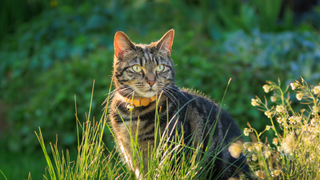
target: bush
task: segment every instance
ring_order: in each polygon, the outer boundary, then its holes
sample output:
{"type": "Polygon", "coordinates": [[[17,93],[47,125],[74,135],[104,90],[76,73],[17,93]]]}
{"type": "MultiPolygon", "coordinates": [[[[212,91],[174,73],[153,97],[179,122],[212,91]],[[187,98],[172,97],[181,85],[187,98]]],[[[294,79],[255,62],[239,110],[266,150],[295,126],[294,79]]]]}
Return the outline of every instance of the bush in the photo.
{"type": "MultiPolygon", "coordinates": [[[[25,146],[28,152],[32,152],[37,142],[34,136],[31,132],[40,126],[46,130],[51,129],[53,134],[48,134],[48,139],[53,140],[56,133],[63,137],[63,145],[69,145],[74,144],[75,140],[73,134],[75,130],[73,126],[75,122],[73,113],[74,93],[89,100],[90,95],[83,95],[90,93],[90,91],[93,79],[100,81],[96,87],[102,87],[99,94],[102,99],[103,90],[109,89],[110,80],[102,80],[111,74],[111,66],[113,50],[110,48],[113,40],[107,38],[107,33],[111,26],[108,22],[110,18],[108,10],[98,7],[94,8],[86,4],[75,10],[67,6],[49,11],[45,12],[31,22],[20,27],[15,36],[12,36],[7,39],[7,43],[2,43],[0,51],[1,66],[0,67],[0,75],[5,78],[0,79],[0,90],[5,93],[0,93],[0,99],[5,103],[9,105],[8,109],[7,122],[11,130],[8,133],[11,138],[7,139],[9,150],[18,151],[25,146]],[[96,71],[98,67],[106,71],[96,71]],[[57,127],[52,129],[53,125],[57,127]]],[[[85,112],[80,109],[81,115],[85,112]]],[[[97,108],[95,112],[99,111],[97,108]]]]}
{"type": "MultiPolygon", "coordinates": [[[[48,132],[44,137],[50,141],[54,141],[55,135],[58,134],[61,140],[61,144],[65,146],[74,145],[76,141],[75,136],[75,117],[73,112],[75,112],[74,106],[75,100],[74,95],[78,96],[77,101],[78,104],[87,103],[90,99],[90,95],[93,79],[95,79],[97,91],[94,98],[92,109],[95,114],[100,114],[102,108],[101,104],[106,97],[110,84],[111,66],[111,62],[105,61],[105,57],[112,57],[113,51],[102,50],[98,53],[92,54],[86,59],[74,59],[64,63],[58,62],[54,63],[54,68],[50,69],[44,73],[33,79],[32,89],[23,93],[24,98],[19,106],[12,108],[7,118],[10,119],[10,125],[16,131],[12,132],[10,140],[8,140],[9,146],[12,150],[17,150],[21,147],[27,147],[28,151],[33,150],[36,146],[35,136],[31,132],[39,127],[48,132]],[[100,67],[103,71],[97,71],[100,67]],[[19,132],[17,135],[15,132],[19,132]]],[[[83,109],[89,106],[82,105],[78,110],[79,115],[84,116],[86,111],[83,109]]],[[[18,101],[21,99],[13,99],[18,101]]]]}
{"type": "Polygon", "coordinates": [[[219,102],[223,94],[227,82],[229,78],[233,79],[229,88],[224,102],[228,106],[227,110],[237,121],[242,128],[248,120],[259,130],[263,130],[265,124],[262,116],[250,107],[250,101],[247,97],[261,96],[260,87],[264,84],[266,79],[276,81],[279,77],[288,79],[286,85],[296,79],[301,75],[311,83],[316,83],[320,76],[318,72],[320,66],[318,37],[316,33],[282,32],[284,33],[262,33],[255,29],[250,35],[246,34],[242,31],[235,32],[228,37],[228,39],[221,44],[213,44],[208,40],[201,39],[195,40],[199,37],[191,37],[185,44],[178,42],[179,45],[175,44],[173,48],[181,46],[182,49],[178,52],[173,52],[173,61],[178,64],[176,67],[178,84],[182,86],[189,87],[193,86],[207,94],[219,102]],[[200,48],[195,48],[199,44],[204,45],[200,48]],[[255,121],[260,118],[262,121],[255,121]]]}

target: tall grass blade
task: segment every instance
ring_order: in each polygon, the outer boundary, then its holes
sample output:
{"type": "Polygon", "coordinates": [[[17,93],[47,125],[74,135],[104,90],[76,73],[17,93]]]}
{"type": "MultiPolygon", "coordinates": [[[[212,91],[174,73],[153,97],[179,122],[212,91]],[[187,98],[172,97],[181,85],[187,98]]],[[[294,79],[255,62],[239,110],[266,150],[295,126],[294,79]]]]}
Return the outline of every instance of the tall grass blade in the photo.
{"type": "Polygon", "coordinates": [[[0,172],[5,179],[6,180],[7,180],[7,179],[4,173],[0,170],[0,172]]]}

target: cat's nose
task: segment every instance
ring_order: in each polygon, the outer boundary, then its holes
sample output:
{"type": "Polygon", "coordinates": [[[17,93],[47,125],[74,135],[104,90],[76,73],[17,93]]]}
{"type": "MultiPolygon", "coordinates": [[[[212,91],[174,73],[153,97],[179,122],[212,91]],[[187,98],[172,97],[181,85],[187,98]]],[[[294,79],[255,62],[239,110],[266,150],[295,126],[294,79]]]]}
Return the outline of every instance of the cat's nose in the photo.
{"type": "Polygon", "coordinates": [[[153,81],[149,80],[148,81],[147,83],[151,86],[153,86],[155,82],[153,79],[153,81]]]}
{"type": "Polygon", "coordinates": [[[151,86],[153,86],[155,82],[155,75],[151,73],[148,73],[147,78],[147,83],[151,86]]]}

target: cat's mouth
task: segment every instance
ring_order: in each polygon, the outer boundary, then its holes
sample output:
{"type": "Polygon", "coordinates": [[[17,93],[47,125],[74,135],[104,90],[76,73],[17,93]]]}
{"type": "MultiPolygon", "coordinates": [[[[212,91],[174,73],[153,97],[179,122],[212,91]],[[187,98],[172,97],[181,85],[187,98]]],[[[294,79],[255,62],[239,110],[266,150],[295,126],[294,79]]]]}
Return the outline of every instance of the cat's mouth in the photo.
{"type": "Polygon", "coordinates": [[[151,88],[150,89],[142,91],[141,95],[144,97],[148,98],[152,97],[156,95],[157,91],[151,88]]]}
{"type": "Polygon", "coordinates": [[[157,88],[149,87],[148,89],[146,88],[142,90],[141,88],[141,91],[146,92],[156,92],[155,88],[156,89],[157,88]]]}

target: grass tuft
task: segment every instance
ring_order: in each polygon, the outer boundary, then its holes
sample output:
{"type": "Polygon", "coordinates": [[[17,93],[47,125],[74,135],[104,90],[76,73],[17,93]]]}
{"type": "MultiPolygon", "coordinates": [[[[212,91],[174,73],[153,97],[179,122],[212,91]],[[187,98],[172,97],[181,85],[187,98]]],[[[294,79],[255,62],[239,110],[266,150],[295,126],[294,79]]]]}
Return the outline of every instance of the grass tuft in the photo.
{"type": "MultiPolygon", "coordinates": [[[[244,128],[244,135],[252,137],[252,142],[240,143],[236,140],[228,145],[229,151],[235,157],[242,152],[246,155],[250,166],[257,178],[264,179],[320,179],[320,161],[319,157],[320,151],[320,104],[319,100],[320,94],[320,84],[315,86],[309,86],[305,80],[301,79],[292,83],[283,90],[279,79],[278,84],[269,81],[263,86],[264,92],[273,92],[269,105],[266,96],[264,102],[258,97],[252,99],[252,105],[258,107],[269,119],[271,125],[266,126],[265,131],[259,132],[248,123],[248,128],[244,128]],[[263,134],[273,132],[275,137],[270,140],[263,134]],[[302,109],[293,108],[295,102],[300,102],[302,109]],[[295,96],[290,94],[290,86],[295,94],[296,101],[289,100],[295,96]]],[[[204,171],[207,165],[212,165],[217,158],[215,154],[208,153],[207,149],[203,151],[203,142],[197,145],[191,143],[197,135],[192,135],[189,142],[184,142],[185,136],[172,128],[166,127],[163,134],[160,133],[159,116],[155,117],[155,140],[152,148],[148,150],[149,161],[143,161],[142,152],[137,142],[137,133],[128,124],[127,128],[131,133],[131,146],[134,150],[132,156],[134,160],[131,169],[114,150],[108,150],[104,144],[102,138],[105,127],[111,130],[107,122],[106,111],[107,107],[98,123],[93,117],[90,121],[90,112],[82,126],[76,114],[77,124],[82,130],[79,136],[78,154],[75,161],[71,161],[68,150],[60,155],[58,150],[57,141],[54,145],[50,144],[53,160],[49,157],[40,128],[36,134],[43,150],[47,163],[48,174],[44,175],[44,179],[132,179],[136,178],[141,179],[205,179],[211,172],[204,171]],[[140,166],[140,172],[130,170],[140,166]],[[205,160],[212,157],[212,162],[208,164],[205,160]],[[148,172],[144,169],[148,165],[148,172]]],[[[172,119],[167,119],[169,125],[172,119]]],[[[174,127],[180,124],[174,123],[174,127]]]]}
{"type": "MultiPolygon", "coordinates": [[[[134,149],[132,156],[134,161],[130,168],[126,163],[123,163],[122,158],[117,154],[115,149],[110,151],[104,144],[102,137],[106,126],[112,133],[111,128],[107,122],[107,111],[110,97],[107,98],[106,107],[100,120],[97,123],[93,117],[91,121],[90,115],[94,85],[93,85],[90,106],[88,115],[85,122],[81,124],[77,114],[76,97],[75,100],[75,115],[77,123],[78,149],[78,154],[76,160],[72,161],[70,159],[69,151],[59,153],[58,146],[58,140],[54,145],[50,143],[52,154],[52,159],[49,157],[42,134],[40,127],[39,132],[35,132],[41,146],[47,162],[47,167],[48,175],[44,174],[44,179],[52,179],[56,180],[69,179],[133,179],[136,177],[139,179],[152,179],[156,178],[165,179],[205,179],[211,173],[203,170],[207,166],[212,166],[216,158],[217,154],[211,155],[208,148],[203,151],[203,139],[207,136],[213,136],[213,133],[207,134],[202,134],[199,145],[193,144],[197,135],[192,135],[189,142],[184,142],[185,139],[182,128],[182,133],[177,131],[175,127],[178,126],[177,121],[173,123],[173,118],[180,116],[177,112],[172,119],[167,119],[168,125],[162,134],[160,130],[159,117],[158,112],[156,112],[155,125],[155,140],[152,148],[148,150],[149,161],[143,161],[143,154],[137,141],[137,129],[134,133],[132,128],[124,123],[131,136],[131,148],[134,149]],[[134,169],[139,166],[140,171],[132,171],[129,169],[134,169]],[[209,163],[205,160],[209,158],[213,160],[209,163]],[[146,167],[148,167],[148,171],[145,171],[146,167]],[[170,123],[173,127],[169,127],[170,123]]],[[[111,93],[111,84],[109,90],[111,93]]],[[[221,147],[219,150],[222,151],[221,147]]],[[[228,85],[230,84],[230,79],[228,85]]]]}
{"type": "Polygon", "coordinates": [[[40,127],[39,128],[39,133],[35,132],[41,146],[47,162],[48,175],[44,175],[44,179],[52,179],[56,180],[69,179],[104,179],[109,178],[116,179],[115,173],[120,170],[114,166],[114,159],[117,159],[115,152],[111,151],[108,151],[108,156],[105,155],[106,148],[102,139],[106,124],[107,124],[106,111],[103,114],[99,122],[96,122],[94,118],[90,121],[90,116],[93,93],[94,87],[93,83],[92,93],[89,111],[88,115],[85,122],[81,124],[78,118],[77,113],[77,107],[76,110],[77,129],[78,139],[78,154],[75,161],[71,161],[69,151],[64,152],[62,151],[61,156],[58,149],[58,141],[53,145],[50,143],[52,154],[53,162],[47,152],[47,151],[40,127]],[[79,129],[82,129],[80,136],[79,129]],[[110,165],[112,165],[112,169],[110,165]]]}
{"type": "Polygon", "coordinates": [[[7,179],[4,173],[0,170],[0,172],[4,178],[6,180],[7,180],[7,179]]]}

